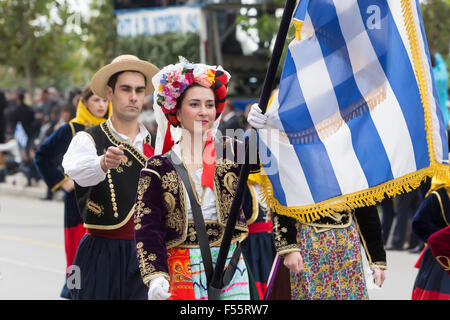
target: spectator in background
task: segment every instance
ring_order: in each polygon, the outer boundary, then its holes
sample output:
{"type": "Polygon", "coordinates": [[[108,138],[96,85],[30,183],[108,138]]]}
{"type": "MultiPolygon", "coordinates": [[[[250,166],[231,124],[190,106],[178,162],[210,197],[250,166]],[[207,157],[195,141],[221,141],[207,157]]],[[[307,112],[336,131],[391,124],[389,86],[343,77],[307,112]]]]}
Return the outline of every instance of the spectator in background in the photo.
{"type": "Polygon", "coordinates": [[[34,110],[28,105],[24,102],[26,90],[22,89],[18,89],[15,96],[16,102],[16,106],[11,112],[10,117],[11,131],[14,132],[18,123],[20,122],[24,129],[28,138],[28,150],[32,146],[32,142],[34,137],[33,127],[34,115],[34,110]]]}
{"type": "Polygon", "coordinates": [[[39,110],[43,112],[44,116],[44,120],[47,121],[50,117],[51,113],[59,106],[58,97],[59,95],[54,87],[50,87],[45,89],[42,92],[41,103],[37,106],[39,110]]]}
{"type": "MultiPolygon", "coordinates": [[[[81,96],[81,89],[77,88],[72,88],[66,92],[65,96],[65,100],[63,109],[68,111],[65,112],[71,112],[71,115],[69,120],[75,117],[78,104],[79,101],[81,96]]],[[[67,123],[67,121],[64,122],[67,123]]]]}
{"type": "MultiPolygon", "coordinates": [[[[55,128],[60,128],[56,125],[59,123],[61,111],[59,105],[55,105],[52,111],[48,117],[46,117],[42,109],[36,110],[35,126],[39,128],[38,134],[35,140],[36,150],[55,130],[55,128]]],[[[53,193],[50,188],[47,188],[47,192],[45,198],[42,198],[42,200],[51,200],[53,197],[53,193]]]]}
{"type": "MultiPolygon", "coordinates": [[[[6,122],[5,117],[5,111],[7,107],[7,101],[3,91],[0,90],[0,143],[4,143],[5,141],[6,122]]],[[[1,154],[0,156],[1,158],[1,154]]]]}
{"type": "Polygon", "coordinates": [[[232,130],[244,129],[246,121],[244,117],[243,112],[234,110],[234,105],[231,100],[227,99],[225,105],[221,121],[219,125],[218,129],[222,134],[224,136],[236,137],[241,140],[243,140],[243,130],[239,131],[242,133],[237,132],[229,131],[232,130]]]}
{"type": "MultiPolygon", "coordinates": [[[[6,143],[5,142],[5,131],[6,129],[5,110],[7,106],[7,102],[4,94],[1,90],[0,93],[0,144],[6,143]]],[[[0,150],[0,171],[5,167],[4,158],[4,154],[0,150]]],[[[0,182],[4,181],[3,175],[1,173],[0,176],[0,182]]]]}
{"type": "Polygon", "coordinates": [[[34,110],[24,102],[25,96],[25,89],[18,89],[15,96],[16,102],[16,107],[10,111],[9,117],[11,129],[10,130],[18,141],[21,148],[22,162],[22,170],[27,177],[28,182],[27,186],[31,186],[31,180],[33,176],[34,168],[33,157],[34,139],[35,135],[33,123],[34,123],[34,110]],[[18,138],[22,129],[26,136],[21,139],[18,138]]]}
{"type": "Polygon", "coordinates": [[[7,103],[5,111],[4,109],[5,123],[5,139],[7,140],[14,137],[13,136],[14,132],[12,130],[13,125],[11,124],[12,120],[11,117],[14,110],[16,109],[17,105],[17,94],[16,90],[15,90],[10,89],[5,92],[5,96],[7,103]]]}
{"type": "Polygon", "coordinates": [[[58,122],[53,126],[53,132],[57,130],[65,124],[67,123],[74,117],[73,112],[74,111],[72,107],[67,105],[60,109],[58,122]]]}

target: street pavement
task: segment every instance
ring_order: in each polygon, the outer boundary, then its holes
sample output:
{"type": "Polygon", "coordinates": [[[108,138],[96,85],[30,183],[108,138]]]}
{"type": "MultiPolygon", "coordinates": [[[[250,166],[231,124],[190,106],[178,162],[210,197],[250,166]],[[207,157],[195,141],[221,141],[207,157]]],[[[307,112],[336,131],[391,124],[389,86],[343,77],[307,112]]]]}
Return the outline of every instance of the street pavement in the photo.
{"type": "MultiPolygon", "coordinates": [[[[63,203],[60,196],[50,201],[40,200],[45,196],[46,190],[42,185],[27,188],[20,184],[15,185],[0,183],[0,300],[60,300],[59,295],[63,285],[66,265],[65,259],[63,225],[64,221],[63,212],[63,203]]],[[[414,265],[419,255],[401,251],[387,251],[388,267],[386,273],[386,281],[381,289],[369,289],[369,297],[373,300],[410,300],[412,290],[417,271],[414,265]]],[[[366,269],[368,264],[363,253],[363,261],[366,269]]]]}

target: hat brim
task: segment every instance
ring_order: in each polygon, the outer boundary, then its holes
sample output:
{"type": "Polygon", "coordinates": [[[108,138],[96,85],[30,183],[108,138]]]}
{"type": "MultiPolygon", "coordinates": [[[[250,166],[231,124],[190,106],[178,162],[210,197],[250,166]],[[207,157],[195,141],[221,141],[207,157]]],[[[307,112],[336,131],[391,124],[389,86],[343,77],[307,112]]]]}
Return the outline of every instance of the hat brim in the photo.
{"type": "Polygon", "coordinates": [[[112,63],[105,66],[95,73],[91,81],[91,89],[93,93],[103,98],[107,98],[106,95],[106,87],[109,80],[111,76],[118,72],[127,71],[134,71],[142,73],[146,78],[146,83],[145,94],[146,96],[152,93],[154,89],[152,82],[153,76],[160,72],[158,68],[152,64],[148,62],[140,60],[125,60],[112,63]]]}

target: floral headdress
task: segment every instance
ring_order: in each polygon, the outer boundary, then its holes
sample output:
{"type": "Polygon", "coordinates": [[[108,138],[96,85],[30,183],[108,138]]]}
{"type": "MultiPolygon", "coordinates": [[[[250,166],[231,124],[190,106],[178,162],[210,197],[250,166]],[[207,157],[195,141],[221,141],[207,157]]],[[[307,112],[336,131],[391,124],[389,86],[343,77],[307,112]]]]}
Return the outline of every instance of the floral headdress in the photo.
{"type": "Polygon", "coordinates": [[[194,64],[190,63],[185,59],[180,56],[180,62],[176,64],[172,64],[165,67],[152,78],[152,82],[155,89],[154,94],[154,110],[156,119],[158,126],[155,147],[155,154],[163,154],[171,148],[175,141],[180,138],[181,132],[177,128],[180,124],[176,117],[177,105],[177,100],[185,90],[195,83],[213,90],[215,95],[216,121],[212,131],[217,130],[218,120],[224,108],[227,94],[227,86],[231,75],[219,66],[211,66],[203,64],[194,64]]]}
{"type": "Polygon", "coordinates": [[[203,64],[193,64],[180,57],[180,62],[174,65],[169,65],[165,67],[156,75],[152,79],[155,88],[154,97],[154,101],[162,110],[171,125],[175,126],[179,126],[179,122],[176,118],[177,100],[186,89],[194,83],[213,90],[216,98],[216,120],[220,115],[224,108],[227,92],[227,88],[230,75],[219,66],[210,66],[203,64]]]}

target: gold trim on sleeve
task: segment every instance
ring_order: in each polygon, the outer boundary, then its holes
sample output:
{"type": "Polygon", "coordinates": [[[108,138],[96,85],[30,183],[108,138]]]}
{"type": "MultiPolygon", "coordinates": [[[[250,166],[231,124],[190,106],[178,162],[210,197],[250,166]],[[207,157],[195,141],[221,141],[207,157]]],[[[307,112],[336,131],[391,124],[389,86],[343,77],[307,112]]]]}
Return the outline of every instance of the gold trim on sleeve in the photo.
{"type": "Polygon", "coordinates": [[[71,129],[72,135],[72,137],[75,136],[76,132],[74,126],[72,125],[74,124],[70,122],[68,123],[71,129]]]}
{"type": "Polygon", "coordinates": [[[370,264],[370,266],[376,267],[382,270],[387,270],[387,266],[386,262],[378,261],[380,262],[375,262],[370,264]]]}
{"type": "Polygon", "coordinates": [[[51,192],[54,192],[58,190],[62,185],[66,181],[69,179],[67,175],[65,175],[63,179],[64,180],[62,180],[56,184],[51,188],[51,192]]]}
{"type": "Polygon", "coordinates": [[[163,272],[157,272],[153,273],[144,277],[143,276],[143,281],[145,285],[149,286],[150,281],[156,278],[157,277],[162,276],[167,280],[170,282],[170,277],[167,273],[163,272]]]}
{"type": "Polygon", "coordinates": [[[299,252],[301,251],[298,245],[296,244],[291,244],[293,245],[284,246],[286,247],[279,248],[277,252],[280,257],[283,257],[288,254],[292,252],[299,252]]]}
{"type": "Polygon", "coordinates": [[[441,199],[441,198],[438,192],[437,191],[433,191],[432,194],[433,194],[437,197],[440,207],[442,216],[444,221],[447,225],[448,226],[450,225],[446,218],[446,217],[443,205],[441,199]]]}

